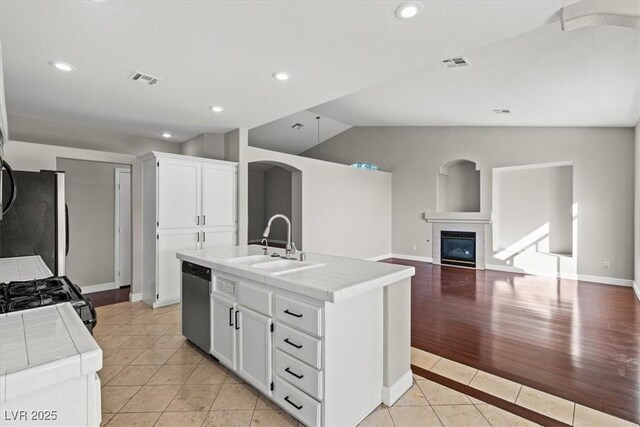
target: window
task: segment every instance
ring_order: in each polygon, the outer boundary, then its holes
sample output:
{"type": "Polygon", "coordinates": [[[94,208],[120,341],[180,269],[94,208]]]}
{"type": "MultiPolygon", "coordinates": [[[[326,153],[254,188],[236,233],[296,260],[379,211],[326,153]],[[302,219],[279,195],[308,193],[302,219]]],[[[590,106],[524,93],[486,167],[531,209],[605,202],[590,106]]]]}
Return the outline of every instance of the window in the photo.
{"type": "Polygon", "coordinates": [[[356,168],[368,170],[378,170],[378,168],[375,164],[363,162],[355,162],[351,164],[351,166],[356,168]]]}

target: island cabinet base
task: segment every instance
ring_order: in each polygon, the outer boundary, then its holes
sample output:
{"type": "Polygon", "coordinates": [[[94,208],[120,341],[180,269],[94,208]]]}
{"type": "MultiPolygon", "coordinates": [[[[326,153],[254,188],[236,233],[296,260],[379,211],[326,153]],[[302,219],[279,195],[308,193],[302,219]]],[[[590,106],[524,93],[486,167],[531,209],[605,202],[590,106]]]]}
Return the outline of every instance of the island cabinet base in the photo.
{"type": "Polygon", "coordinates": [[[307,426],[355,426],[382,402],[384,362],[384,290],[380,288],[334,303],[318,300],[214,270],[211,297],[212,344],[209,352],[223,364],[297,419],[307,426]]]}

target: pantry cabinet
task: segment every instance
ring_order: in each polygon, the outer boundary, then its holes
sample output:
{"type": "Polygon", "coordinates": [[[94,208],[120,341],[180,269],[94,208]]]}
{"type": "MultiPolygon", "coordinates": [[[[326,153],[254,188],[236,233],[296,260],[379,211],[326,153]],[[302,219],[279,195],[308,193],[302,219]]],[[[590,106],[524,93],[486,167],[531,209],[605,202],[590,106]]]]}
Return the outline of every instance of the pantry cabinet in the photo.
{"type": "Polygon", "coordinates": [[[235,246],[237,239],[236,197],[237,187],[237,163],[182,155],[153,152],[139,157],[142,164],[143,194],[143,289],[142,298],[146,303],[155,307],[176,303],[180,301],[180,263],[176,258],[176,252],[185,250],[206,249],[217,247],[235,246]]]}

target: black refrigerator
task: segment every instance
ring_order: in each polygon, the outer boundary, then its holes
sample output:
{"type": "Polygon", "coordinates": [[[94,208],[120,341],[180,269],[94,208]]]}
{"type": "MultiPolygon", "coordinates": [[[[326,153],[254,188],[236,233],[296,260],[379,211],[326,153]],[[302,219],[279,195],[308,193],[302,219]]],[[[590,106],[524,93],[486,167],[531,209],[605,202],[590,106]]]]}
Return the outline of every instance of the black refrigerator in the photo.
{"type": "MultiPolygon", "coordinates": [[[[11,208],[2,218],[0,222],[0,258],[39,255],[54,275],[59,276],[65,275],[65,259],[69,249],[68,226],[68,214],[65,202],[65,172],[51,171],[45,171],[35,172],[14,170],[16,193],[15,202],[11,208]]],[[[6,174],[2,180],[3,184],[2,191],[4,201],[9,197],[8,180],[6,174]]]]}

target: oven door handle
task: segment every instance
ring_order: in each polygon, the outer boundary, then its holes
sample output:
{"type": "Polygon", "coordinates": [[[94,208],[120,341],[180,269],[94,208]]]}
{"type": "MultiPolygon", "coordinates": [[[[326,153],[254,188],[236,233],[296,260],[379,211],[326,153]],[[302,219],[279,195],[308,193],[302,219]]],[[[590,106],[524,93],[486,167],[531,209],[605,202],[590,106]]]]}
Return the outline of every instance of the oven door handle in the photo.
{"type": "MultiPolygon", "coordinates": [[[[7,162],[3,160],[0,169],[0,173],[2,169],[6,170],[9,180],[10,189],[9,198],[8,202],[6,206],[2,207],[2,213],[3,215],[7,213],[15,203],[17,195],[17,185],[15,176],[12,169],[7,162]]],[[[1,187],[0,191],[2,191],[1,187]]]]}

